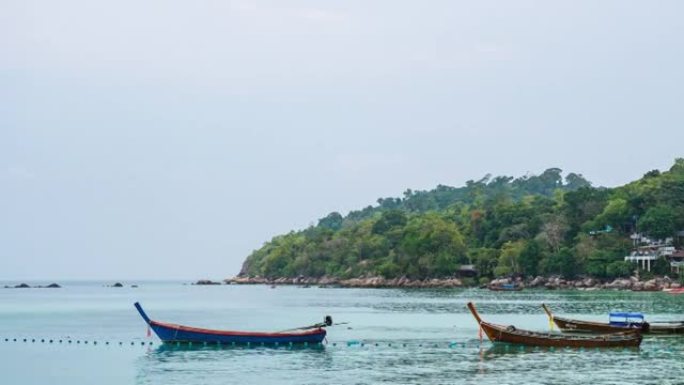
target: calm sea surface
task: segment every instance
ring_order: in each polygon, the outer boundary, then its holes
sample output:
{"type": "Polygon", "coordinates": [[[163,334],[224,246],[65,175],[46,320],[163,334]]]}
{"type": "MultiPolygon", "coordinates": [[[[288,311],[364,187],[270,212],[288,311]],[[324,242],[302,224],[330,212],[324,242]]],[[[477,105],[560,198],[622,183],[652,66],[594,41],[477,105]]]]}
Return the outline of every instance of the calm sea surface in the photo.
{"type": "Polygon", "coordinates": [[[684,319],[684,297],[658,293],[551,291],[526,291],[515,293],[497,293],[477,289],[451,290],[345,289],[250,286],[195,286],[178,283],[132,282],[140,287],[108,288],[99,283],[65,282],[62,289],[0,289],[0,384],[314,384],[619,384],[684,384],[684,337],[646,337],[639,350],[544,350],[480,343],[476,323],[465,307],[466,301],[473,300],[487,320],[535,330],[549,330],[548,320],[539,306],[544,301],[557,313],[585,319],[606,320],[610,310],[642,311],[651,319],[684,319]],[[319,322],[328,313],[338,322],[350,322],[328,330],[328,343],[321,348],[179,348],[160,345],[158,339],[146,337],[146,326],[132,306],[139,300],[153,319],[221,329],[278,330],[319,322]],[[56,342],[71,339],[73,344],[56,342]]]}

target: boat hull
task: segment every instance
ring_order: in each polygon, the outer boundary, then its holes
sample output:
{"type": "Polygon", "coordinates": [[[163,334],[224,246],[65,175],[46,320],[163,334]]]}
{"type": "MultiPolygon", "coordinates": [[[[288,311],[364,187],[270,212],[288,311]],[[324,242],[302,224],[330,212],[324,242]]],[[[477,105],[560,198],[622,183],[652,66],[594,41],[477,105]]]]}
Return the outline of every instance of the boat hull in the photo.
{"type": "Polygon", "coordinates": [[[489,323],[482,320],[475,308],[474,304],[468,302],[467,306],[477,321],[481,328],[492,342],[499,343],[497,342],[531,346],[550,347],[593,348],[636,347],[640,345],[642,338],[638,329],[629,330],[621,333],[617,333],[594,336],[583,336],[536,332],[518,329],[513,326],[506,326],[489,323]]]}
{"type": "Polygon", "coordinates": [[[517,285],[509,287],[500,286],[494,285],[490,285],[486,287],[491,291],[513,291],[511,292],[517,291],[521,291],[523,290],[523,286],[517,285]]]}
{"type": "Polygon", "coordinates": [[[619,333],[597,336],[564,336],[559,334],[547,333],[539,333],[517,329],[511,330],[507,327],[482,322],[481,327],[485,333],[492,342],[498,342],[525,345],[530,346],[553,347],[594,348],[638,347],[643,339],[636,329],[632,332],[619,333]]]}
{"type": "Polygon", "coordinates": [[[552,321],[561,331],[567,332],[606,333],[615,333],[633,330],[637,330],[643,334],[684,334],[684,323],[680,322],[666,323],[635,323],[628,325],[617,325],[608,323],[589,321],[577,320],[554,316],[546,305],[542,303],[542,307],[552,321]]]}
{"type": "Polygon", "coordinates": [[[151,320],[145,313],[140,305],[136,302],[135,307],[149,326],[162,341],[166,343],[196,343],[219,344],[251,344],[255,345],[266,344],[317,344],[322,342],[326,335],[326,330],[322,328],[281,332],[261,332],[227,331],[210,329],[198,328],[151,320]]]}
{"type": "Polygon", "coordinates": [[[164,342],[187,342],[229,344],[269,344],[310,343],[314,344],[322,342],[326,335],[326,330],[320,329],[305,333],[261,333],[241,332],[219,331],[203,331],[187,330],[195,328],[190,328],[179,325],[172,325],[164,324],[153,321],[150,326],[157,336],[164,342]]]}
{"type": "Polygon", "coordinates": [[[569,319],[553,316],[553,323],[562,331],[567,332],[607,333],[623,332],[629,330],[635,329],[644,334],[684,334],[684,324],[679,323],[667,324],[663,325],[647,324],[642,327],[641,325],[629,326],[624,326],[612,325],[607,323],[593,322],[569,319]]]}

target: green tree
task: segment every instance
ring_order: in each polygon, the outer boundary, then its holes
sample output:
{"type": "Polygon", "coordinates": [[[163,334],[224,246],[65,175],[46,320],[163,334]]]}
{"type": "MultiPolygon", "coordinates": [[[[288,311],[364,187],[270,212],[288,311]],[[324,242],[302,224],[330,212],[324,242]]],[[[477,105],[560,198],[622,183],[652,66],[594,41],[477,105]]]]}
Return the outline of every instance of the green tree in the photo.
{"type": "Polygon", "coordinates": [[[520,240],[521,241],[509,242],[505,243],[502,248],[497,265],[493,273],[497,276],[506,276],[520,273],[521,271],[519,261],[520,256],[525,246],[525,242],[520,240]]]}
{"type": "Polygon", "coordinates": [[[539,264],[543,257],[542,253],[542,249],[537,241],[531,240],[532,241],[527,241],[518,258],[521,273],[527,276],[535,276],[539,274],[539,264]]]}
{"type": "Polygon", "coordinates": [[[570,173],[566,176],[565,181],[566,181],[565,188],[569,190],[575,190],[583,188],[587,188],[591,187],[591,183],[587,180],[580,174],[570,173]]]}
{"type": "Polygon", "coordinates": [[[616,262],[616,260],[609,252],[602,250],[596,250],[590,254],[586,261],[586,273],[594,277],[600,278],[604,278],[608,277],[607,266],[611,263],[616,262]]]}
{"type": "Polygon", "coordinates": [[[626,261],[616,261],[612,262],[606,266],[606,276],[609,278],[628,277],[634,273],[636,267],[633,263],[626,261]]]}
{"type": "Polygon", "coordinates": [[[332,212],[323,218],[319,219],[318,223],[318,227],[328,228],[335,231],[341,229],[344,219],[340,213],[336,212],[332,212]]]}
{"type": "Polygon", "coordinates": [[[436,214],[429,213],[422,216],[412,217],[405,226],[403,238],[399,245],[399,252],[409,258],[404,258],[403,268],[412,263],[414,272],[421,278],[432,275],[445,276],[453,274],[460,263],[466,261],[465,250],[465,244],[463,238],[455,224],[444,219],[436,214]]]}
{"type": "Polygon", "coordinates": [[[602,228],[603,228],[607,225],[617,228],[624,228],[632,222],[632,212],[626,200],[622,198],[613,198],[608,201],[608,203],[601,214],[596,217],[594,223],[602,228]]]}
{"type": "Polygon", "coordinates": [[[563,247],[556,253],[551,254],[545,257],[540,263],[543,273],[550,275],[558,274],[567,279],[574,278],[579,272],[583,271],[583,267],[579,265],[577,260],[571,249],[566,247],[563,247]]]}
{"type": "Polygon", "coordinates": [[[651,270],[654,274],[659,275],[666,275],[671,273],[671,268],[670,264],[668,260],[664,258],[658,258],[654,263],[651,270]]]}
{"type": "Polygon", "coordinates": [[[475,266],[481,276],[490,277],[494,277],[494,269],[497,267],[500,251],[499,249],[489,248],[476,248],[469,251],[469,258],[475,266]]]}
{"type": "Polygon", "coordinates": [[[383,212],[381,216],[373,226],[372,231],[376,234],[383,234],[389,230],[393,228],[402,227],[407,223],[407,218],[404,212],[395,209],[383,212]]]}
{"type": "Polygon", "coordinates": [[[658,205],[651,208],[639,219],[638,224],[639,230],[656,239],[664,239],[673,236],[676,230],[676,215],[672,208],[664,205],[658,205]]]}

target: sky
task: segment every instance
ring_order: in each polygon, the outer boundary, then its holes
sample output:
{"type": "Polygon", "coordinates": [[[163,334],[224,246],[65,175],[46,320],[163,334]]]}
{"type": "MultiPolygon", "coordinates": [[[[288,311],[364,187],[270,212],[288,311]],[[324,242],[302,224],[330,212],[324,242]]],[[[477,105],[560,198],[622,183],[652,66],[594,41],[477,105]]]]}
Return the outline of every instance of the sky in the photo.
{"type": "Polygon", "coordinates": [[[458,186],[487,174],[520,176],[553,167],[582,174],[597,185],[614,186],[636,179],[651,169],[669,169],[675,158],[684,156],[684,4],[680,1],[432,1],[370,0],[324,1],[8,0],[0,1],[0,279],[220,279],[237,275],[244,257],[277,234],[307,227],[333,210],[343,213],[375,203],[378,197],[400,196],[405,189],[429,189],[441,184],[458,186]]]}

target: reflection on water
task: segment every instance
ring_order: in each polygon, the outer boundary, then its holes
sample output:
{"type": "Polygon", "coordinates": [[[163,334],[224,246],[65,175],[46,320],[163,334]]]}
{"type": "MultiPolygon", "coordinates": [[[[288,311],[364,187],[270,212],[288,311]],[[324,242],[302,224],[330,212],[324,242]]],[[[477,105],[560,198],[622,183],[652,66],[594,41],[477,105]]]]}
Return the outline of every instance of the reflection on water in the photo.
{"type": "Polygon", "coordinates": [[[476,339],[447,342],[443,340],[367,340],[362,344],[328,344],[325,348],[293,349],[285,348],[245,347],[235,348],[162,346],[151,350],[137,361],[139,384],[185,384],[190,383],[219,384],[238,380],[243,383],[340,384],[404,383],[409,384],[471,383],[484,384],[531,383],[547,384],[608,383],[634,384],[651,383],[678,383],[683,371],[679,364],[684,348],[683,339],[668,337],[647,338],[641,348],[608,349],[556,348],[524,347],[506,344],[479,343],[476,339]]]}
{"type": "MultiPolygon", "coordinates": [[[[148,351],[145,355],[139,358],[136,363],[138,370],[136,378],[138,384],[219,384],[235,382],[253,383],[248,378],[255,379],[270,374],[264,371],[280,371],[284,375],[290,372],[289,377],[297,378],[300,371],[315,371],[322,367],[330,366],[330,358],[324,346],[260,347],[232,346],[196,346],[164,344],[148,351]]],[[[254,383],[264,382],[260,380],[254,383]]]]}
{"type": "Polygon", "coordinates": [[[568,357],[565,355],[582,354],[580,355],[603,354],[608,354],[614,357],[621,353],[628,353],[639,354],[640,348],[631,347],[627,348],[601,348],[591,349],[566,347],[568,348],[540,347],[527,346],[502,343],[495,343],[488,347],[482,347],[480,350],[480,357],[483,359],[497,359],[507,355],[526,355],[532,359],[536,355],[544,355],[557,354],[557,356],[568,357]]]}
{"type": "Polygon", "coordinates": [[[252,352],[263,350],[270,350],[281,351],[285,350],[294,351],[320,351],[326,349],[326,344],[316,344],[306,345],[302,344],[282,345],[269,344],[257,345],[233,344],[203,344],[197,343],[193,344],[183,343],[164,343],[159,345],[154,349],[147,352],[151,355],[167,355],[175,353],[202,352],[213,352],[227,350],[233,351],[240,350],[246,350],[252,352]]]}

